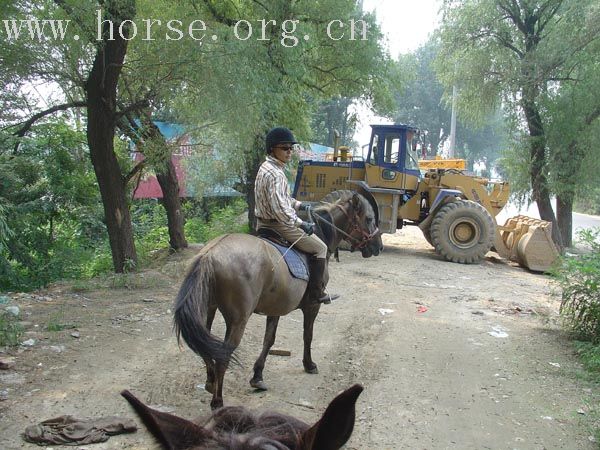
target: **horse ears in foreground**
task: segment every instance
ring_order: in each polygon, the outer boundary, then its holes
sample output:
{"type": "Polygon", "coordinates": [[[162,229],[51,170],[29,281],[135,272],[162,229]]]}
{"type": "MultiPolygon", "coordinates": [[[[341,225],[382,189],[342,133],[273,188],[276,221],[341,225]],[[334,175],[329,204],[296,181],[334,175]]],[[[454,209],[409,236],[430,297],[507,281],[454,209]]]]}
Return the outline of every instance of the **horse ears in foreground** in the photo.
{"type": "Polygon", "coordinates": [[[239,448],[262,450],[268,449],[313,450],[336,450],[342,447],[352,435],[355,419],[355,405],[358,397],[364,388],[356,383],[331,401],[320,420],[312,426],[290,416],[274,413],[258,414],[254,415],[243,408],[229,407],[218,409],[206,423],[205,427],[170,414],[158,411],[148,407],[127,390],[120,393],[131,405],[149,430],[166,450],[197,450],[239,448]]]}
{"type": "Polygon", "coordinates": [[[362,205],[361,200],[359,196],[360,195],[355,192],[354,191],[352,198],[352,205],[355,210],[358,210],[362,205]]]}

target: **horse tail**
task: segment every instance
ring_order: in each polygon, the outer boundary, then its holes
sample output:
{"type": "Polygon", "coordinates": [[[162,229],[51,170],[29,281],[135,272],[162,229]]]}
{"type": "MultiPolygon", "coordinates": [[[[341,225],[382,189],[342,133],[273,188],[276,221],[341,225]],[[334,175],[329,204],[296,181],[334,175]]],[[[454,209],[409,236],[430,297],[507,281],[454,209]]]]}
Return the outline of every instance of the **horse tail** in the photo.
{"type": "Polygon", "coordinates": [[[179,290],[174,307],[174,329],[179,345],[182,338],[190,349],[203,358],[211,359],[217,362],[227,363],[232,358],[232,350],[222,341],[209,332],[206,325],[208,303],[214,294],[214,271],[210,255],[204,251],[194,262],[187,274],[179,290]]]}

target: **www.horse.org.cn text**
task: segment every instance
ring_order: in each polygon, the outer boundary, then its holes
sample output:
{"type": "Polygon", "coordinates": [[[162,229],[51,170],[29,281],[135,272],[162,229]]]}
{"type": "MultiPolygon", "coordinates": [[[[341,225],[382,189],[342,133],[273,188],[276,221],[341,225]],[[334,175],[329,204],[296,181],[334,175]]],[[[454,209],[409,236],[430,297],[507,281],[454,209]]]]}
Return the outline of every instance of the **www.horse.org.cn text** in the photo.
{"type": "Polygon", "coordinates": [[[327,39],[333,41],[350,40],[348,41],[368,40],[368,24],[363,20],[352,19],[347,21],[334,19],[320,25],[318,29],[313,26],[303,28],[301,20],[291,19],[280,21],[269,19],[246,20],[242,19],[232,21],[232,25],[226,28],[221,28],[220,35],[210,29],[202,19],[191,20],[186,22],[178,19],[165,20],[157,19],[145,19],[125,20],[118,22],[103,18],[101,9],[96,11],[94,36],[89,36],[87,39],[69,31],[72,20],[39,19],[35,18],[23,19],[4,19],[0,28],[0,38],[9,41],[24,39],[43,41],[87,40],[92,41],[114,40],[120,38],[129,41],[136,39],[144,41],[154,41],[163,39],[167,41],[179,41],[187,38],[201,45],[208,41],[216,42],[220,39],[228,38],[240,41],[279,41],[280,45],[287,48],[294,48],[303,41],[309,42],[313,37],[310,33],[318,33],[327,39]],[[305,29],[310,28],[311,32],[305,29]]]}

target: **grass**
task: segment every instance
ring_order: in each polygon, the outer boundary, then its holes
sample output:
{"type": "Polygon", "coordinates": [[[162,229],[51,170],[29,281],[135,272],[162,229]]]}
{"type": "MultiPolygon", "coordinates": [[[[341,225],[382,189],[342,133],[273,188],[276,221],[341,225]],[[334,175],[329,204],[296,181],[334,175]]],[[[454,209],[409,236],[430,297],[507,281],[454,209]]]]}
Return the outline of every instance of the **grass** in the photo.
{"type": "Polygon", "coordinates": [[[73,329],[78,327],[74,324],[68,322],[65,318],[65,308],[63,304],[60,309],[51,316],[45,328],[46,331],[53,332],[57,332],[62,331],[66,329],[73,329]]]}
{"type": "Polygon", "coordinates": [[[595,345],[590,342],[575,341],[575,346],[577,353],[583,364],[589,376],[594,383],[600,384],[600,345],[595,345]]]}

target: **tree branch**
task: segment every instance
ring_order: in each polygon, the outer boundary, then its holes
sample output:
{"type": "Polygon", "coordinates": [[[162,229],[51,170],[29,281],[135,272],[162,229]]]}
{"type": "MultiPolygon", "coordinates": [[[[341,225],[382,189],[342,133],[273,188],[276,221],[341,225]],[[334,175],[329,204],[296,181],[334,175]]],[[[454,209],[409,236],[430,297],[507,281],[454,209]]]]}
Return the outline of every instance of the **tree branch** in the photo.
{"type": "Polygon", "coordinates": [[[88,102],[82,101],[75,101],[73,102],[57,105],[35,114],[22,125],[17,131],[13,133],[16,137],[23,137],[30,129],[33,124],[38,120],[46,116],[58,111],[65,110],[76,107],[86,107],[88,102]]]}
{"type": "Polygon", "coordinates": [[[236,23],[236,21],[230,18],[229,18],[218,12],[210,0],[204,0],[204,3],[213,17],[219,22],[226,25],[230,26],[234,26],[236,23]]]}
{"type": "MultiPolygon", "coordinates": [[[[44,117],[58,111],[69,110],[67,109],[78,107],[86,107],[88,102],[82,101],[74,101],[68,103],[57,105],[35,114],[25,121],[19,129],[12,134],[17,138],[21,138],[25,136],[31,128],[35,122],[44,117]]],[[[16,153],[20,144],[18,140],[15,144],[14,151],[16,153]]]]}
{"type": "Polygon", "coordinates": [[[128,184],[130,180],[144,169],[146,165],[147,159],[145,159],[141,161],[136,165],[134,167],[124,178],[125,182],[125,184],[128,184]]]}

